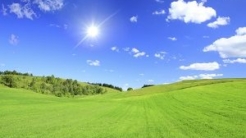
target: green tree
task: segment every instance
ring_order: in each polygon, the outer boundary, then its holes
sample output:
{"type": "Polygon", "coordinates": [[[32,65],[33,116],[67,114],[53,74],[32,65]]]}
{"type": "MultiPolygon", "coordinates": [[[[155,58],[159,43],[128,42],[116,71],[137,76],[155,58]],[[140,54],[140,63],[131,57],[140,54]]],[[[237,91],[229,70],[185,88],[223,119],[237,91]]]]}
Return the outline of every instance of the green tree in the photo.
{"type": "Polygon", "coordinates": [[[13,75],[4,75],[2,78],[2,83],[7,86],[12,88],[16,88],[17,87],[17,83],[13,75]]]}
{"type": "Polygon", "coordinates": [[[35,78],[34,77],[29,85],[29,89],[30,89],[36,92],[39,92],[39,89],[37,83],[37,79],[35,78]]]}
{"type": "Polygon", "coordinates": [[[45,82],[42,82],[40,86],[40,91],[43,93],[45,93],[46,89],[46,85],[45,82]]]}
{"type": "Polygon", "coordinates": [[[34,85],[35,86],[36,83],[36,79],[34,78],[32,78],[32,80],[29,86],[31,89],[34,85]]]}
{"type": "Polygon", "coordinates": [[[132,91],[134,89],[130,87],[126,90],[128,91],[132,91]]]}
{"type": "Polygon", "coordinates": [[[46,79],[46,83],[53,84],[55,84],[55,79],[54,75],[50,75],[52,76],[47,76],[46,79]]]}

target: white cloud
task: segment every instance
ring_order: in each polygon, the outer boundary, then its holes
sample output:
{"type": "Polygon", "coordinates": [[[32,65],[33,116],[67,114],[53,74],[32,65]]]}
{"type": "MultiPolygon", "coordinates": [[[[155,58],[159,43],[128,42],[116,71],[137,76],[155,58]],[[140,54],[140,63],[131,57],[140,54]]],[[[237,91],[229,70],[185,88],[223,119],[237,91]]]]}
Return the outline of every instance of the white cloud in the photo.
{"type": "Polygon", "coordinates": [[[2,10],[1,11],[5,17],[7,14],[7,10],[3,4],[2,5],[2,10]]]}
{"type": "Polygon", "coordinates": [[[139,53],[139,50],[135,48],[132,48],[132,52],[135,53],[139,53]]]}
{"type": "Polygon", "coordinates": [[[12,45],[17,45],[19,41],[18,38],[19,37],[13,34],[12,33],[9,39],[9,43],[12,45]]]}
{"type": "Polygon", "coordinates": [[[91,60],[87,60],[86,62],[91,66],[100,66],[100,61],[98,60],[93,60],[95,61],[91,60]]]}
{"type": "Polygon", "coordinates": [[[122,49],[125,51],[128,52],[130,49],[131,48],[127,47],[122,49]]]}
{"type": "Polygon", "coordinates": [[[25,17],[29,19],[33,20],[33,17],[36,17],[36,13],[32,10],[30,4],[28,3],[23,6],[21,4],[17,3],[11,3],[13,4],[9,5],[10,13],[13,13],[17,15],[17,18],[23,18],[25,17]]]}
{"type": "Polygon", "coordinates": [[[68,25],[66,24],[61,25],[55,24],[49,24],[50,27],[61,28],[65,30],[68,29],[68,25]]]}
{"type": "Polygon", "coordinates": [[[139,22],[138,21],[138,16],[133,16],[130,18],[130,22],[135,23],[139,22]]]}
{"type": "Polygon", "coordinates": [[[63,5],[63,0],[35,0],[34,3],[37,4],[40,10],[48,12],[50,11],[54,11],[62,9],[62,8],[64,4],[63,5]]]}
{"type": "Polygon", "coordinates": [[[169,40],[173,41],[177,41],[177,38],[175,37],[168,37],[169,40]]]}
{"type": "Polygon", "coordinates": [[[222,74],[198,74],[200,75],[186,76],[182,76],[178,79],[181,80],[188,80],[203,79],[212,79],[216,77],[221,77],[224,75],[222,74]]]}
{"type": "Polygon", "coordinates": [[[115,46],[110,48],[112,49],[110,50],[114,51],[119,52],[119,48],[118,48],[115,46]]]}
{"type": "MultiPolygon", "coordinates": [[[[37,16],[33,9],[38,9],[34,7],[32,7],[36,5],[39,9],[46,12],[60,10],[63,6],[63,0],[20,0],[20,3],[13,3],[10,5],[8,5],[9,11],[9,13],[13,13],[17,15],[17,18],[27,18],[33,20],[34,17],[38,17],[37,16]]],[[[2,4],[2,9],[3,15],[7,15],[7,9],[2,4]]],[[[64,25],[64,29],[66,28],[64,25]]]]}
{"type": "Polygon", "coordinates": [[[211,38],[208,36],[203,36],[203,38],[211,38]]]}
{"type": "Polygon", "coordinates": [[[158,3],[164,3],[164,1],[162,0],[154,0],[158,3]]]}
{"type": "Polygon", "coordinates": [[[114,72],[114,70],[110,69],[111,70],[107,70],[110,72],[114,72]]]}
{"type": "Polygon", "coordinates": [[[137,57],[135,58],[143,56],[147,53],[143,52],[139,52],[139,53],[134,54],[134,57],[137,57]]]}
{"type": "Polygon", "coordinates": [[[194,80],[198,78],[198,76],[183,76],[179,77],[179,80],[194,80]]]}
{"type": "Polygon", "coordinates": [[[132,48],[131,52],[135,55],[132,55],[137,58],[138,57],[140,57],[146,55],[146,53],[145,52],[141,52],[137,49],[136,48],[132,48]]]}
{"type": "Polygon", "coordinates": [[[224,26],[228,24],[229,24],[230,20],[230,17],[218,17],[217,20],[206,25],[211,28],[218,28],[220,26],[224,26]]]}
{"type": "Polygon", "coordinates": [[[154,57],[155,55],[155,57],[160,59],[163,60],[166,54],[166,52],[162,51],[161,52],[155,53],[154,57]]]}
{"type": "Polygon", "coordinates": [[[32,0],[21,0],[21,2],[26,2],[27,3],[31,1],[32,0]]]}
{"type": "Polygon", "coordinates": [[[205,1],[203,1],[199,3],[196,2],[198,1],[192,1],[186,2],[183,0],[179,0],[171,3],[171,7],[169,9],[169,15],[167,18],[167,20],[181,20],[187,23],[192,22],[190,23],[195,23],[199,24],[211,19],[212,17],[216,17],[216,12],[213,8],[204,6],[205,1]]]}
{"type": "Polygon", "coordinates": [[[165,14],[165,10],[161,10],[159,11],[155,11],[151,14],[156,15],[164,15],[165,14]]]}
{"type": "Polygon", "coordinates": [[[143,76],[146,75],[142,73],[138,75],[143,76]]]}
{"type": "Polygon", "coordinates": [[[111,73],[115,71],[112,69],[108,69],[110,70],[106,69],[103,71],[108,72],[110,72],[111,73]]]}
{"type": "Polygon", "coordinates": [[[222,77],[224,75],[222,74],[201,74],[198,76],[202,79],[212,79],[216,77],[222,77]]]}
{"type": "Polygon", "coordinates": [[[211,71],[216,70],[220,68],[220,65],[216,62],[211,62],[207,63],[194,63],[188,66],[180,66],[180,69],[185,70],[196,70],[211,71]]]}
{"type": "Polygon", "coordinates": [[[50,27],[54,27],[59,28],[62,26],[55,24],[49,24],[50,27]]]}
{"type": "Polygon", "coordinates": [[[205,47],[203,50],[205,52],[213,51],[217,51],[219,53],[220,57],[224,58],[235,57],[246,57],[246,27],[241,27],[236,30],[236,35],[233,36],[228,38],[221,38],[215,41],[210,45],[205,47]]]}
{"type": "Polygon", "coordinates": [[[233,60],[229,59],[224,59],[223,62],[226,63],[231,63],[229,64],[238,63],[244,63],[245,64],[246,63],[246,59],[244,58],[238,58],[233,60]]]}
{"type": "Polygon", "coordinates": [[[236,30],[236,34],[239,35],[246,35],[246,27],[240,27],[236,30]]]}
{"type": "Polygon", "coordinates": [[[155,81],[151,79],[148,80],[149,83],[153,83],[155,81]]]}

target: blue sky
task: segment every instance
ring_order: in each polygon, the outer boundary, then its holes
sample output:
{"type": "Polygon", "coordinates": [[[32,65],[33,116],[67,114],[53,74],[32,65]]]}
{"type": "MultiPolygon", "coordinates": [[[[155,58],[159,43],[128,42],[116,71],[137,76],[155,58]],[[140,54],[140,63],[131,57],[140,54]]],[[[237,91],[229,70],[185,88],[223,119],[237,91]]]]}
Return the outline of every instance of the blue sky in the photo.
{"type": "Polygon", "coordinates": [[[193,79],[201,79],[242,77],[246,77],[246,20],[245,16],[246,10],[242,5],[246,5],[246,0],[199,0],[195,1],[181,0],[170,1],[166,0],[70,0],[11,0],[5,1],[1,0],[0,5],[0,70],[16,70],[22,72],[27,72],[42,76],[53,75],[59,77],[76,79],[80,81],[91,82],[109,83],[124,88],[130,87],[138,88],[145,84],[161,84],[170,83],[182,80],[193,79]],[[93,25],[98,28],[99,34],[95,37],[90,37],[88,33],[88,28],[93,25]]]}

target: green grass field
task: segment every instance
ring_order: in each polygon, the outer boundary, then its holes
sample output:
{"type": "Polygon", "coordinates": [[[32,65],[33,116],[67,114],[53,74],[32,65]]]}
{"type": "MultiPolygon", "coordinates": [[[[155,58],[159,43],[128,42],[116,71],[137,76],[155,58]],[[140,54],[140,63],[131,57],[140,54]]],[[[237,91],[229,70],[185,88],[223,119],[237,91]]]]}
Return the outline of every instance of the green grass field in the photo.
{"type": "Polygon", "coordinates": [[[160,137],[167,138],[213,138],[217,137],[226,138],[246,138],[246,79],[228,79],[224,80],[212,80],[186,81],[173,84],[155,86],[124,93],[109,92],[108,94],[82,97],[68,98],[60,98],[48,95],[44,95],[21,89],[11,89],[0,85],[0,138],[6,138],[29,137],[48,138],[55,137],[59,138],[63,137],[80,138],[89,137],[104,138],[117,137],[134,138],[138,137],[143,138],[156,138],[160,137]]]}

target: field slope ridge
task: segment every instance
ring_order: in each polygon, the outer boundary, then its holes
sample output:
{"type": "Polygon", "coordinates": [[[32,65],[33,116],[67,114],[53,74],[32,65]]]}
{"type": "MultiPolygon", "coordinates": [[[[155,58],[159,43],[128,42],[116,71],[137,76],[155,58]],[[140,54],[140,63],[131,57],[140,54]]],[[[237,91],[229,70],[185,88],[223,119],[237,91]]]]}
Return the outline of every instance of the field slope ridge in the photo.
{"type": "Polygon", "coordinates": [[[209,80],[189,81],[179,82],[174,84],[155,86],[124,93],[110,93],[99,96],[91,96],[72,98],[60,98],[36,93],[22,89],[16,89],[0,86],[0,137],[42,137],[46,138],[53,137],[61,138],[70,137],[77,138],[84,137],[101,138],[116,137],[127,138],[131,137],[138,138],[157,138],[162,137],[169,138],[188,138],[193,137],[206,138],[210,137],[227,138],[244,138],[246,135],[246,83],[245,79],[227,79],[225,80],[209,80]]]}

